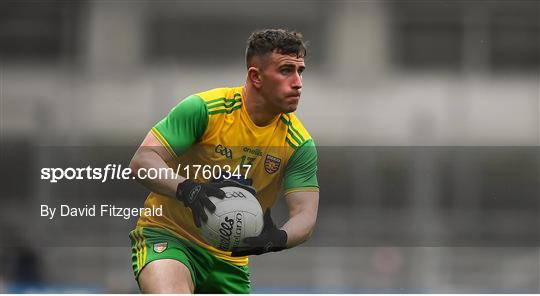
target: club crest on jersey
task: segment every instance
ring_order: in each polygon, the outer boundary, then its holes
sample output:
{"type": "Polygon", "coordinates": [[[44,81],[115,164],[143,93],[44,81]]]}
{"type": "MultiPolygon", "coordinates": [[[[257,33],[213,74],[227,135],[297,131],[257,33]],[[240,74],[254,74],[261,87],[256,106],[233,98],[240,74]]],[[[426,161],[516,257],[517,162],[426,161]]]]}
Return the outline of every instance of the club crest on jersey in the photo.
{"type": "Polygon", "coordinates": [[[153,246],[153,250],[157,253],[161,253],[167,249],[168,243],[166,242],[162,242],[160,243],[155,243],[153,246]]]}
{"type": "Polygon", "coordinates": [[[269,174],[275,173],[279,168],[281,163],[281,159],[270,155],[266,155],[265,161],[264,164],[265,171],[269,174]]]}

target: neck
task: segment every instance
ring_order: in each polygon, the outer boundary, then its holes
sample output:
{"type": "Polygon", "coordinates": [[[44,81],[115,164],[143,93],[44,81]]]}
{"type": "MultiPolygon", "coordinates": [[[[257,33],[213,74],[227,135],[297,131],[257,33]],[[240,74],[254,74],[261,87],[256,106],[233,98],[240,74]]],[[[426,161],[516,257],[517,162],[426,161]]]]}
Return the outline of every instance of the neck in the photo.
{"type": "Polygon", "coordinates": [[[253,86],[246,82],[244,89],[244,103],[248,114],[252,121],[258,126],[265,126],[271,123],[276,117],[280,115],[280,112],[274,112],[272,106],[268,105],[268,104],[264,98],[253,86]]]}

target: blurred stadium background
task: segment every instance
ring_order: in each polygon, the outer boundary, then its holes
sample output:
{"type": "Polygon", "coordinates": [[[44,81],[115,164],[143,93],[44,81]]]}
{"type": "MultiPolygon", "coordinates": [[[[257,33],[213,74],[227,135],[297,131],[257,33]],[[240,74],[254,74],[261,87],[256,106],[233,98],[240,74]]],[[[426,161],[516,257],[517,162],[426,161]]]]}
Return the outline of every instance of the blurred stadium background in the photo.
{"type": "MultiPolygon", "coordinates": [[[[84,165],[95,162],[127,163],[148,129],[184,96],[211,88],[244,83],[244,42],[254,29],[279,27],[300,30],[311,43],[302,102],[297,113],[319,145],[321,197],[320,212],[316,233],[307,245],[283,252],[252,258],[253,292],[326,293],[432,292],[439,293],[540,292],[539,103],[540,34],[539,1],[108,1],[4,1],[0,2],[0,122],[2,190],[0,208],[0,292],[87,292],[136,293],[138,289],[132,275],[128,233],[136,220],[110,219],[58,219],[51,221],[39,216],[40,203],[105,203],[141,206],[147,191],[137,184],[93,184],[73,183],[53,186],[38,179],[41,166],[84,165]]],[[[274,215],[282,222],[286,214],[281,203],[274,215]]]]}

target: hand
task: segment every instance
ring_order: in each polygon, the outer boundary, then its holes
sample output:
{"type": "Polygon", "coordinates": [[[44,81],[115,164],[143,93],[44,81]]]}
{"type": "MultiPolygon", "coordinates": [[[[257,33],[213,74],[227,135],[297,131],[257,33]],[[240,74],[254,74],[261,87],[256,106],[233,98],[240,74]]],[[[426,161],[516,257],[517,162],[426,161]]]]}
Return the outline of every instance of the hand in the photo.
{"type": "Polygon", "coordinates": [[[225,193],[219,188],[218,183],[202,183],[188,179],[178,185],[176,193],[177,199],[183,202],[185,206],[191,208],[194,222],[197,227],[201,227],[201,220],[205,222],[209,219],[203,208],[205,207],[211,212],[215,211],[216,207],[207,196],[213,196],[222,199],[225,197],[225,193]]]}
{"type": "Polygon", "coordinates": [[[271,217],[270,209],[268,209],[264,216],[264,226],[260,235],[256,237],[249,237],[244,239],[245,247],[238,247],[232,250],[231,256],[236,257],[252,255],[258,255],[269,252],[275,252],[280,251],[286,248],[287,238],[287,232],[276,227],[271,217]]]}

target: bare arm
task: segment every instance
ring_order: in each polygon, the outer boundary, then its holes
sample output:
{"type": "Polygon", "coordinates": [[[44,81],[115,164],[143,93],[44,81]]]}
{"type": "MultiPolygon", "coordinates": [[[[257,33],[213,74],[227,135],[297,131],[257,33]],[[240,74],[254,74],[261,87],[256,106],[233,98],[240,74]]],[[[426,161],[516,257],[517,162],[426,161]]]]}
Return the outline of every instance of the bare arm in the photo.
{"type": "Polygon", "coordinates": [[[280,228],[287,232],[287,247],[291,248],[300,244],[308,240],[313,232],[317,216],[319,196],[319,192],[302,191],[300,192],[293,192],[288,194],[285,198],[289,211],[289,220],[280,228]]]}
{"type": "MultiPolygon", "coordinates": [[[[135,177],[138,177],[136,173],[141,168],[147,169],[152,168],[169,168],[166,163],[174,158],[155,136],[150,132],[149,132],[138,149],[135,153],[129,165],[135,177]]],[[[175,176],[169,176],[169,178],[155,179],[137,179],[137,181],[150,190],[156,193],[172,197],[175,197],[178,184],[185,180],[185,178],[181,176],[177,175],[175,176]]]]}

